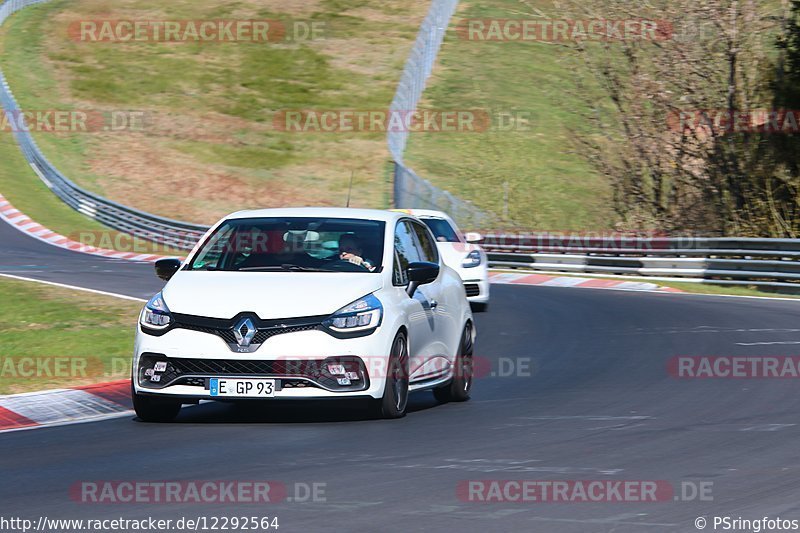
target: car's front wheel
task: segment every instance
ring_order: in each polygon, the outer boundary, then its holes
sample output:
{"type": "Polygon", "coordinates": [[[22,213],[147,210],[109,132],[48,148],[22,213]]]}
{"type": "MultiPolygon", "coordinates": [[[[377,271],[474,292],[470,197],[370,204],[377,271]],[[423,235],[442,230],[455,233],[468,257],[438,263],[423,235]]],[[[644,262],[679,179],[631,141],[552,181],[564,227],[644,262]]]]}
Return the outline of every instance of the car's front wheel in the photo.
{"type": "Polygon", "coordinates": [[[474,375],[473,362],[473,338],[472,323],[467,323],[462,334],[462,338],[459,347],[459,351],[455,361],[453,378],[448,384],[433,390],[435,398],[442,403],[453,401],[459,402],[469,400],[474,375]]]}
{"type": "Polygon", "coordinates": [[[405,417],[408,399],[409,383],[409,362],[407,338],[403,332],[399,332],[395,338],[392,345],[383,397],[377,401],[378,413],[380,417],[391,419],[405,417]]]}
{"type": "Polygon", "coordinates": [[[182,404],[178,401],[136,394],[132,384],[132,396],[134,409],[136,414],[139,419],[145,422],[171,422],[179,414],[182,404]]]}

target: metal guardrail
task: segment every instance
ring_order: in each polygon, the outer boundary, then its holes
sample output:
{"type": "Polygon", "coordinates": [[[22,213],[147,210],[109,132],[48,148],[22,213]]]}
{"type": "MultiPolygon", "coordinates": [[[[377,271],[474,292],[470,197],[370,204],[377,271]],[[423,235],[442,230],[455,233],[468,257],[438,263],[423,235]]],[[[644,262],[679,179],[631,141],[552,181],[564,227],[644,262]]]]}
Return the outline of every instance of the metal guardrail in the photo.
{"type": "MultiPolygon", "coordinates": [[[[61,173],[51,164],[38,147],[30,133],[26,131],[14,131],[14,136],[27,161],[39,177],[58,197],[75,210],[111,228],[140,237],[147,240],[171,246],[180,249],[190,249],[193,245],[207,230],[207,226],[178,221],[148,213],[111,201],[78,186],[61,173]]],[[[0,73],[0,103],[8,118],[18,123],[22,118],[20,109],[1,70],[0,73]]],[[[14,13],[31,5],[44,3],[50,0],[6,0],[0,7],[0,26],[14,13]]]]}
{"type": "MultiPolygon", "coordinates": [[[[417,208],[438,210],[448,212],[461,226],[484,227],[490,223],[490,216],[470,203],[458,198],[449,192],[439,188],[419,176],[404,163],[404,156],[410,133],[402,129],[389,131],[387,135],[387,143],[395,165],[394,178],[394,208],[417,208]]],[[[451,19],[458,5],[458,0],[433,0],[428,14],[421,25],[417,38],[406,63],[395,95],[390,107],[390,112],[404,115],[416,111],[420,100],[432,71],[451,19]]]]}
{"type": "Polygon", "coordinates": [[[548,234],[512,235],[488,233],[480,243],[487,252],[490,266],[523,269],[541,272],[557,272],[666,278],[725,285],[750,285],[768,288],[800,290],[800,240],[789,239],[662,237],[650,238],[570,239],[548,234]]]}

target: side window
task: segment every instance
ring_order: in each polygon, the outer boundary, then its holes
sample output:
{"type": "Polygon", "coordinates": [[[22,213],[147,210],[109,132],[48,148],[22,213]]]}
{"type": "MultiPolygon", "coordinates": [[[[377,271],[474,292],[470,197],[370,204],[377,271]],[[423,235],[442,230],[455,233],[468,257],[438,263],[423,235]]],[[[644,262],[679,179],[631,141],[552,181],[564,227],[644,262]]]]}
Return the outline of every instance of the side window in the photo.
{"type": "Polygon", "coordinates": [[[439,259],[438,251],[427,227],[417,223],[411,223],[415,232],[419,246],[419,251],[423,261],[438,263],[439,259]]]}
{"type": "Polygon", "coordinates": [[[394,238],[395,256],[395,264],[393,276],[394,285],[399,286],[404,286],[408,284],[407,273],[408,265],[413,262],[417,262],[421,260],[415,240],[414,231],[407,222],[402,221],[397,224],[394,238]]]}

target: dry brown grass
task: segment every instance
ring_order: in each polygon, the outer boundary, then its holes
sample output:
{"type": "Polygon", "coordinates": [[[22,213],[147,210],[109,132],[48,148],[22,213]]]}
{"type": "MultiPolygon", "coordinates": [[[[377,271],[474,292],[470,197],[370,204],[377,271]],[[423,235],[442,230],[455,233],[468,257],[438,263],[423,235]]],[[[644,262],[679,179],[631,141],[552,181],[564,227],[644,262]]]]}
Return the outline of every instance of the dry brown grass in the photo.
{"type": "MultiPolygon", "coordinates": [[[[102,48],[112,46],[138,60],[135,75],[149,77],[148,65],[157,63],[161,54],[173,61],[193,62],[192,69],[214,73],[226,69],[242,72],[245,55],[220,53],[220,47],[237,45],[209,44],[209,53],[178,43],[153,45],[71,43],[65,30],[71,22],[83,19],[134,19],[171,20],[192,18],[192,13],[226,12],[221,18],[252,18],[265,11],[295,19],[332,17],[326,38],[302,44],[327,62],[330,71],[346,81],[343,87],[320,90],[303,107],[321,109],[354,108],[352,104],[336,106],[339,97],[358,102],[362,93],[366,109],[387,109],[418,26],[430,5],[427,0],[372,0],[365,5],[333,14],[325,0],[215,0],[175,0],[167,4],[156,0],[76,0],[55,11],[42,24],[40,59],[53,85],[46,97],[53,107],[112,111],[124,108],[147,112],[146,131],[93,134],[83,139],[79,149],[44,137],[39,144],[71,179],[116,201],[174,218],[209,223],[228,212],[244,208],[295,205],[344,205],[351,173],[355,173],[352,205],[383,208],[386,195],[385,171],[388,155],[383,134],[307,134],[275,133],[264,115],[284,108],[272,100],[269,90],[226,83],[210,83],[201,90],[189,78],[173,80],[168,94],[152,94],[145,102],[128,105],[89,98],[75,88],[83,69],[102,68],[108,77],[120,76],[102,48]],[[288,153],[291,159],[263,169],[237,162],[235,155],[218,156],[218,149],[255,151],[261,148],[288,153]],[[262,117],[250,119],[223,113],[227,104],[251,98],[264,102],[262,117]],[[152,56],[143,55],[143,46],[151,46],[152,56]]],[[[22,93],[26,84],[37,83],[34,79],[10,81],[22,93]]],[[[298,44],[273,44],[268,45],[296,51],[298,44]]]]}

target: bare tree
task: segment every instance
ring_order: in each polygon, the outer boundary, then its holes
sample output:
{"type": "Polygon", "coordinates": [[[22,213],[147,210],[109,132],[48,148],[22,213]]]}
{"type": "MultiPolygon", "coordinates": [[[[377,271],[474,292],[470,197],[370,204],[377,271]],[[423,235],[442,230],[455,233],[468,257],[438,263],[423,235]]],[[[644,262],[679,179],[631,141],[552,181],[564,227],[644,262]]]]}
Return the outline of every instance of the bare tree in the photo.
{"type": "Polygon", "coordinates": [[[770,120],[770,114],[753,111],[772,108],[777,64],[775,40],[785,33],[788,10],[785,2],[777,12],[754,0],[675,0],[639,3],[620,0],[590,0],[555,6],[574,19],[632,20],[656,21],[659,31],[656,38],[636,39],[575,40],[573,48],[597,81],[581,87],[581,96],[589,105],[591,130],[577,136],[587,156],[614,184],[616,209],[627,228],[731,234],[792,234],[775,203],[775,179],[765,179],[779,172],[770,147],[773,139],[759,131],[759,120],[770,120]]]}

